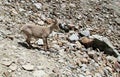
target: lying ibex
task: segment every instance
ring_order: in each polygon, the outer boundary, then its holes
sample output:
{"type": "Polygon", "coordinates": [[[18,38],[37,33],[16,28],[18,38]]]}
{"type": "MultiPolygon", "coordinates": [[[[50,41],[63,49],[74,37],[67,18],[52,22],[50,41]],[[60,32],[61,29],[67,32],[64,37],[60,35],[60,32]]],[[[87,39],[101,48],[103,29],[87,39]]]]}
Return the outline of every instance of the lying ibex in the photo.
{"type": "Polygon", "coordinates": [[[44,43],[44,50],[46,51],[48,48],[47,38],[52,31],[56,31],[60,30],[58,24],[57,19],[54,20],[53,19],[51,23],[48,23],[51,25],[43,26],[33,25],[31,24],[25,25],[20,28],[21,33],[22,32],[27,36],[26,41],[28,43],[29,47],[33,47],[32,46],[30,43],[32,37],[36,38],[34,39],[42,38],[44,43]]]}

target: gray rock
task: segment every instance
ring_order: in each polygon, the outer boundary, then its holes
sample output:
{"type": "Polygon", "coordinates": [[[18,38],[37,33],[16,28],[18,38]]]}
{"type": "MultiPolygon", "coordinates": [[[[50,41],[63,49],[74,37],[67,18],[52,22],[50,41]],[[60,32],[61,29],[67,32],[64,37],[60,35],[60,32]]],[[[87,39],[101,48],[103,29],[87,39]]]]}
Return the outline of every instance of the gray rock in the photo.
{"type": "Polygon", "coordinates": [[[79,76],[80,77],[87,77],[81,74],[79,76]]]}
{"type": "Polygon", "coordinates": [[[105,53],[112,55],[114,55],[116,57],[120,56],[119,52],[117,51],[110,41],[107,37],[99,36],[101,35],[93,35],[89,37],[94,39],[93,45],[94,43],[94,46],[98,46],[97,49],[98,47],[101,51],[101,49],[105,51],[105,53]]]}
{"type": "Polygon", "coordinates": [[[34,5],[35,5],[37,9],[42,9],[42,4],[40,3],[34,3],[34,5]]]}
{"type": "Polygon", "coordinates": [[[44,25],[44,23],[45,22],[41,21],[36,22],[40,25],[44,25]]]}
{"type": "Polygon", "coordinates": [[[101,77],[103,76],[99,73],[95,73],[95,77],[101,77]]]}
{"type": "Polygon", "coordinates": [[[37,42],[38,45],[43,45],[44,44],[43,39],[39,39],[37,42]]]}
{"type": "Polygon", "coordinates": [[[69,5],[70,7],[75,8],[77,6],[75,4],[71,3],[69,5]]]}
{"type": "Polygon", "coordinates": [[[21,66],[25,69],[25,70],[30,71],[34,70],[34,66],[29,63],[27,64],[21,66]]]}
{"type": "Polygon", "coordinates": [[[96,54],[94,50],[92,51],[88,51],[88,55],[93,58],[94,55],[96,54]]]}
{"type": "Polygon", "coordinates": [[[80,34],[84,36],[90,36],[90,31],[88,30],[82,30],[84,31],[80,31],[80,34]]]}
{"type": "Polygon", "coordinates": [[[120,62],[120,54],[117,58],[118,62],[120,62]]]}
{"type": "Polygon", "coordinates": [[[14,64],[12,64],[8,67],[13,71],[15,71],[17,69],[17,65],[13,63],[14,64]]]}
{"type": "Polygon", "coordinates": [[[73,33],[75,34],[70,35],[68,39],[71,41],[75,41],[79,40],[79,38],[77,33],[73,33]]]}
{"type": "Polygon", "coordinates": [[[3,58],[1,61],[1,65],[2,64],[6,66],[10,66],[13,62],[13,61],[7,58],[3,58]]]}

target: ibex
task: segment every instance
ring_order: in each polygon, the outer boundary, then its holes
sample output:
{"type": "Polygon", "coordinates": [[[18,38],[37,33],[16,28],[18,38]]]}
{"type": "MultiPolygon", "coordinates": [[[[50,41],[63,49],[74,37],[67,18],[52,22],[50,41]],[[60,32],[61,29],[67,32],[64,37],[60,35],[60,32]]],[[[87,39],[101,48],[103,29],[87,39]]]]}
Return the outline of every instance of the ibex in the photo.
{"type": "Polygon", "coordinates": [[[48,46],[47,39],[49,35],[52,31],[56,31],[60,30],[57,20],[58,19],[54,19],[54,21],[53,19],[51,23],[48,23],[51,25],[44,26],[34,25],[30,24],[22,26],[20,29],[21,33],[22,32],[27,36],[26,41],[30,48],[32,47],[31,43],[30,42],[32,37],[36,38],[34,39],[42,38],[44,43],[44,48],[45,52],[48,48],[48,46]]]}

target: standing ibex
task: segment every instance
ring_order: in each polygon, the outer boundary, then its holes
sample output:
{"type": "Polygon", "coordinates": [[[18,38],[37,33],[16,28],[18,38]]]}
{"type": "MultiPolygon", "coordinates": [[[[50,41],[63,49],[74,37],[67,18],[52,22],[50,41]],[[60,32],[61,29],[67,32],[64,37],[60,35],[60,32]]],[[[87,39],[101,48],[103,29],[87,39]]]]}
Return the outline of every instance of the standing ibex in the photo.
{"type": "Polygon", "coordinates": [[[57,19],[53,20],[52,21],[50,24],[51,25],[43,26],[33,25],[31,24],[25,25],[20,28],[21,33],[22,32],[27,36],[26,41],[28,43],[29,47],[33,47],[32,46],[30,43],[32,37],[36,38],[34,39],[42,38],[44,43],[44,48],[45,52],[48,48],[48,46],[47,39],[50,33],[55,30],[57,31],[60,30],[58,24],[57,19]]]}

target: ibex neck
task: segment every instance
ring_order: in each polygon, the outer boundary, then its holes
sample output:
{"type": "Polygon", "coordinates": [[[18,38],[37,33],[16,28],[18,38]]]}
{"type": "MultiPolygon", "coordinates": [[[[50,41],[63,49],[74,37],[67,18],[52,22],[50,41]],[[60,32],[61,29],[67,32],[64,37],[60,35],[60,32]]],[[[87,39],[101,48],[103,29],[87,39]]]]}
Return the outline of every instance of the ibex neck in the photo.
{"type": "Polygon", "coordinates": [[[57,24],[58,23],[54,23],[49,26],[50,28],[51,33],[52,32],[57,24]]]}

